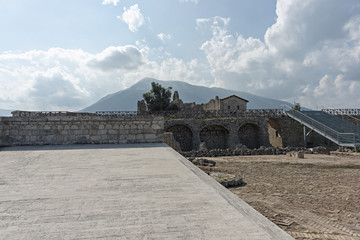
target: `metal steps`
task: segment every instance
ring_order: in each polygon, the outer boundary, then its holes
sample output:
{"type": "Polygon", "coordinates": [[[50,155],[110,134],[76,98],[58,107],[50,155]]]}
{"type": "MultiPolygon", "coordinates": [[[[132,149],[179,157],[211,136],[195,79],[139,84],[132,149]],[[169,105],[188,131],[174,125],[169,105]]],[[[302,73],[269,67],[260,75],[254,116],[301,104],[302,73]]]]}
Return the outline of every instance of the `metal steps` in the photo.
{"type": "Polygon", "coordinates": [[[350,147],[354,147],[356,148],[360,146],[360,128],[352,124],[341,119],[321,111],[303,111],[289,110],[284,112],[290,117],[297,121],[308,128],[314,131],[337,144],[340,146],[350,147]]]}

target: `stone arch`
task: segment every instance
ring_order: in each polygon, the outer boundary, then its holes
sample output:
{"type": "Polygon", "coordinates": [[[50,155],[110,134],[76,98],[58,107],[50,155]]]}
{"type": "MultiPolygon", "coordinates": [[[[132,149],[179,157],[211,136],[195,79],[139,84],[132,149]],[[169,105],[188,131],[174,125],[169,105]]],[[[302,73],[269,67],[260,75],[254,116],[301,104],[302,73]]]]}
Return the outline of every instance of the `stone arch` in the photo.
{"type": "Polygon", "coordinates": [[[244,123],[238,130],[238,135],[240,143],[246,146],[250,149],[259,148],[260,146],[260,130],[258,125],[251,123],[244,123]]]}
{"type": "Polygon", "coordinates": [[[229,135],[229,131],[224,127],[220,125],[209,125],[205,127],[200,131],[200,140],[201,142],[205,142],[207,149],[226,149],[229,135]]]}
{"type": "Polygon", "coordinates": [[[168,127],[166,131],[168,132],[172,132],[175,140],[180,144],[180,147],[182,151],[190,151],[193,149],[192,144],[193,135],[192,131],[188,126],[180,124],[176,124],[169,127],[168,127]]]}

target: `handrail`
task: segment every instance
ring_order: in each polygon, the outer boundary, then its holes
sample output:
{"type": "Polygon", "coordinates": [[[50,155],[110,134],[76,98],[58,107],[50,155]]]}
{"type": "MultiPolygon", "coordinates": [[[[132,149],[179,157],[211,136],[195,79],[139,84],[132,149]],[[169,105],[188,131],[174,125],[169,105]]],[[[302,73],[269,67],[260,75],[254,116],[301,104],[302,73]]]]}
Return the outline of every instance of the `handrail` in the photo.
{"type": "Polygon", "coordinates": [[[245,110],[228,111],[214,110],[193,110],[189,111],[185,110],[181,111],[165,111],[153,113],[157,115],[162,115],[167,117],[186,118],[195,118],[199,119],[206,118],[212,118],[235,117],[277,117],[284,116],[284,111],[281,109],[249,109],[245,110]]]}
{"type": "Polygon", "coordinates": [[[359,115],[360,117],[360,109],[335,109],[327,106],[326,105],[327,109],[322,109],[320,110],[330,114],[335,115],[359,115]]]}
{"type": "Polygon", "coordinates": [[[334,115],[346,116],[349,117],[354,120],[357,121],[356,124],[358,126],[360,126],[360,119],[353,116],[353,115],[360,116],[360,109],[334,109],[328,108],[330,109],[324,109],[320,110],[322,111],[329,114],[334,115]]]}
{"type": "Polygon", "coordinates": [[[352,133],[341,133],[318,121],[304,114],[299,111],[294,110],[290,110],[286,112],[288,113],[288,115],[292,116],[309,125],[313,128],[317,130],[322,132],[325,136],[331,137],[332,139],[340,144],[351,143],[356,144],[356,143],[359,138],[358,134],[352,133]]]}
{"type": "Polygon", "coordinates": [[[96,114],[102,116],[134,116],[138,115],[138,112],[136,111],[97,111],[96,114]]]}
{"type": "Polygon", "coordinates": [[[92,116],[96,114],[92,113],[82,112],[77,112],[59,111],[23,111],[18,110],[11,112],[13,117],[34,117],[61,116],[92,116]]]}
{"type": "Polygon", "coordinates": [[[284,115],[284,111],[281,109],[250,109],[246,110],[228,111],[211,110],[207,111],[203,110],[193,110],[189,111],[185,110],[181,111],[160,111],[152,113],[148,112],[126,111],[97,111],[96,114],[103,116],[123,116],[146,115],[160,115],[165,117],[169,117],[174,118],[172,117],[183,118],[211,118],[234,117],[275,117],[284,115]]]}

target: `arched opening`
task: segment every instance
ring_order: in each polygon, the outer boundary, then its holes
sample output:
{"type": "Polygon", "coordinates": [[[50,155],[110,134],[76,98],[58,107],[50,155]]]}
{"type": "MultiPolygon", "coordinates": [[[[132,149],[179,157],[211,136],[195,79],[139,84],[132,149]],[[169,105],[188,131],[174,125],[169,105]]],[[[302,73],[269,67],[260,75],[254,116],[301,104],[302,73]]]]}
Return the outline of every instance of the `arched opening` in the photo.
{"type": "Polygon", "coordinates": [[[238,135],[240,143],[246,146],[250,149],[258,148],[260,147],[260,143],[259,128],[257,125],[249,123],[246,123],[240,127],[238,131],[238,135]]]}
{"type": "Polygon", "coordinates": [[[207,149],[226,149],[227,147],[227,142],[229,134],[228,130],[221,126],[217,125],[209,125],[201,130],[200,135],[200,140],[201,142],[205,142],[207,149]]]}
{"type": "Polygon", "coordinates": [[[192,149],[192,140],[193,136],[192,132],[190,128],[184,125],[176,125],[169,127],[167,130],[167,132],[172,132],[175,140],[180,144],[180,147],[182,151],[191,151],[192,149]]]}

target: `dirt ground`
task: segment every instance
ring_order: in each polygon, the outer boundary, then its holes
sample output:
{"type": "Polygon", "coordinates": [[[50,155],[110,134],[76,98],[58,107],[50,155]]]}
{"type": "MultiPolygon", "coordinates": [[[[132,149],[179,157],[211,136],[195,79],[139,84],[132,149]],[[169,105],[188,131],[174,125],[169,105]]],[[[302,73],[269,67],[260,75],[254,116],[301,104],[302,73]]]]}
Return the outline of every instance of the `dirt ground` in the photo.
{"type": "Polygon", "coordinates": [[[360,154],[346,155],[337,155],[333,153],[330,155],[306,154],[304,159],[297,158],[283,155],[279,156],[244,156],[207,158],[217,162],[216,167],[200,167],[203,169],[218,172],[224,172],[241,175],[246,185],[241,187],[231,188],[231,191],[272,221],[291,235],[296,239],[360,239],[360,154]]]}

